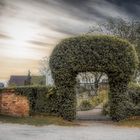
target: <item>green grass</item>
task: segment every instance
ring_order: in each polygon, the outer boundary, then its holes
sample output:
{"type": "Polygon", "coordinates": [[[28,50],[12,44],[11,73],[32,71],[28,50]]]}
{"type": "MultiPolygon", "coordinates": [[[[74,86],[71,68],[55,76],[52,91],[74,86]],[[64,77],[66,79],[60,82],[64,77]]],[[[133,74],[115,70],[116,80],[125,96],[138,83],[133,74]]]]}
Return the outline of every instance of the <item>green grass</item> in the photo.
{"type": "Polygon", "coordinates": [[[132,117],[121,121],[116,124],[120,126],[134,127],[139,127],[140,129],[140,116],[136,117],[132,117]]]}
{"type": "MultiPolygon", "coordinates": [[[[13,117],[4,115],[0,115],[0,123],[7,123],[20,124],[24,124],[38,126],[43,126],[53,124],[63,126],[77,126],[81,125],[79,123],[75,121],[74,123],[74,121],[72,122],[64,120],[60,117],[53,116],[43,115],[36,115],[28,117],[13,117]]],[[[139,127],[140,129],[140,116],[138,117],[134,117],[120,121],[121,122],[114,123],[112,122],[114,125],[130,127],[139,127]]]]}
{"type": "Polygon", "coordinates": [[[66,126],[70,126],[77,125],[75,122],[71,122],[64,120],[60,117],[53,116],[43,115],[35,115],[28,117],[13,117],[4,115],[0,115],[0,122],[3,123],[8,123],[23,124],[38,126],[41,126],[53,124],[58,125],[66,126]]]}

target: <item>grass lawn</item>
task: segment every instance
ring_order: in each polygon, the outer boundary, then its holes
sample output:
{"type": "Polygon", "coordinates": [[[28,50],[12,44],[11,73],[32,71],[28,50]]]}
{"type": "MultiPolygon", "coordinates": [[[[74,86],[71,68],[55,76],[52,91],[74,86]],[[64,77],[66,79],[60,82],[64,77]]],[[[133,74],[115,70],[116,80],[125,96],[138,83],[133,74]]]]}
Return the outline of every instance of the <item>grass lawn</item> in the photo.
{"type": "MultiPolygon", "coordinates": [[[[0,115],[0,123],[7,123],[24,124],[38,126],[50,125],[51,124],[65,126],[75,126],[80,125],[79,122],[73,121],[74,122],[67,121],[63,119],[60,117],[45,115],[35,115],[28,117],[13,117],[4,115],[0,115]]],[[[138,117],[134,117],[127,119],[121,121],[116,123],[112,123],[115,125],[121,126],[132,127],[139,127],[140,129],[140,116],[138,117]]]]}
{"type": "Polygon", "coordinates": [[[122,126],[135,127],[140,127],[140,116],[136,117],[134,117],[127,119],[121,121],[117,123],[117,125],[122,126]]]}
{"type": "Polygon", "coordinates": [[[54,116],[42,115],[36,115],[28,117],[14,117],[2,115],[0,115],[0,123],[10,123],[25,124],[37,126],[41,126],[53,124],[58,125],[66,126],[70,126],[77,125],[76,123],[67,121],[62,119],[62,118],[54,116]]]}

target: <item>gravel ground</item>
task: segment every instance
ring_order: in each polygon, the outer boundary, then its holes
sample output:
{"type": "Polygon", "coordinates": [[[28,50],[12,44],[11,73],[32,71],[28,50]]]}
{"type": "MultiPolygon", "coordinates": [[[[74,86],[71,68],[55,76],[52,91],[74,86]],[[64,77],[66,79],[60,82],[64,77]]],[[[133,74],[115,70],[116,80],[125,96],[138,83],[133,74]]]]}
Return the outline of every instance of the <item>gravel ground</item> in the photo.
{"type": "Polygon", "coordinates": [[[52,125],[40,127],[31,126],[27,125],[9,124],[0,124],[0,140],[140,140],[140,129],[138,128],[131,128],[114,126],[110,124],[107,124],[99,122],[89,122],[85,123],[85,122],[81,125],[83,126],[74,126],[70,127],[66,126],[58,126],[52,125]]]}

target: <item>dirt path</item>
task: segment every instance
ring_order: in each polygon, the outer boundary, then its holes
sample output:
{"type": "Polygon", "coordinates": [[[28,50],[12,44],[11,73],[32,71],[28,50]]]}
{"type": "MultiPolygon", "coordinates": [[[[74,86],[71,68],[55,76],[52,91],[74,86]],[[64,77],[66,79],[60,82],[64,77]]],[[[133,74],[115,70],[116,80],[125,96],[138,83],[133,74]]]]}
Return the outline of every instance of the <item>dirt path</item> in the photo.
{"type": "Polygon", "coordinates": [[[98,121],[105,121],[110,120],[110,118],[106,116],[102,115],[102,105],[100,105],[96,107],[92,110],[84,111],[78,111],[77,113],[77,117],[75,117],[79,120],[84,120],[88,121],[92,120],[95,121],[93,120],[98,121]]]}

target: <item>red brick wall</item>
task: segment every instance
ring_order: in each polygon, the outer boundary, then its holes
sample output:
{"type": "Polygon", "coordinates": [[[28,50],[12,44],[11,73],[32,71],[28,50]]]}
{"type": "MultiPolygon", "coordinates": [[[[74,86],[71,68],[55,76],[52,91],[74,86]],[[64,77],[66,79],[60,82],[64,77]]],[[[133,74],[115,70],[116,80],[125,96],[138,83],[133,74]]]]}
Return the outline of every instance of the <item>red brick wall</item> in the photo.
{"type": "Polygon", "coordinates": [[[21,117],[24,116],[24,117],[29,116],[29,102],[27,98],[22,96],[15,95],[14,91],[6,91],[0,94],[0,114],[8,115],[13,116],[17,116],[21,117]]]}

